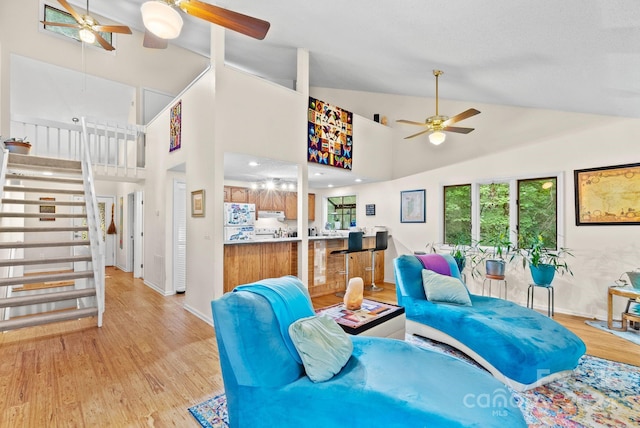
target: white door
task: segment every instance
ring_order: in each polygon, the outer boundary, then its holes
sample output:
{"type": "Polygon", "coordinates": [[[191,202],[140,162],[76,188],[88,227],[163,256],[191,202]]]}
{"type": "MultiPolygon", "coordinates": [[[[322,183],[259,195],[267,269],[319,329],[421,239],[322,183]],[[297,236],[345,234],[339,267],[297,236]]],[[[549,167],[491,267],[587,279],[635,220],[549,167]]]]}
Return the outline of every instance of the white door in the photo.
{"type": "Polygon", "coordinates": [[[109,234],[107,233],[112,221],[115,223],[115,196],[97,196],[96,198],[98,206],[99,218],[100,223],[99,228],[103,241],[105,244],[105,266],[115,266],[115,261],[116,239],[117,234],[109,234]]]}
{"type": "Polygon", "coordinates": [[[186,279],[186,212],[187,208],[186,185],[185,181],[175,179],[173,186],[173,279],[174,290],[178,293],[185,293],[186,279]]]}
{"type": "Polygon", "coordinates": [[[134,278],[143,278],[144,273],[143,264],[143,236],[144,232],[143,215],[143,199],[144,191],[135,191],[134,212],[134,226],[133,231],[134,235],[133,242],[133,255],[134,265],[133,274],[134,278]]]}
{"type": "Polygon", "coordinates": [[[126,272],[133,272],[134,261],[133,256],[134,258],[134,237],[136,228],[135,225],[135,197],[134,193],[129,193],[127,196],[127,214],[126,228],[127,232],[126,241],[126,272]]]}

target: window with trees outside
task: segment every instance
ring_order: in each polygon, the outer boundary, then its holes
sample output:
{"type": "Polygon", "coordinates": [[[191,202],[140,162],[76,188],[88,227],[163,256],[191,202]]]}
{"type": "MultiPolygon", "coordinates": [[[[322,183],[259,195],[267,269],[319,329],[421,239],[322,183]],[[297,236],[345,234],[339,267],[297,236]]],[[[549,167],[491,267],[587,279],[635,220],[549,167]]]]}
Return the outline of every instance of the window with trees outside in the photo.
{"type": "MultiPolygon", "coordinates": [[[[77,24],[77,22],[70,14],[66,12],[45,4],[44,7],[44,21],[73,24],[77,24]]],[[[45,25],[44,28],[49,31],[57,33],[75,40],[80,41],[77,27],[66,27],[45,25]]],[[[98,32],[109,44],[113,44],[112,36],[112,32],[98,32]]],[[[92,45],[100,47],[100,44],[96,41],[92,45]]]]}
{"type": "Polygon", "coordinates": [[[489,246],[502,235],[507,236],[511,242],[521,248],[527,248],[528,243],[540,233],[543,237],[546,247],[552,249],[558,248],[558,209],[558,175],[538,178],[516,179],[486,183],[465,184],[444,186],[443,191],[444,221],[443,242],[450,245],[470,245],[474,243],[489,246]]]}
{"type": "Polygon", "coordinates": [[[347,196],[331,197],[327,198],[327,211],[326,216],[327,220],[326,229],[333,230],[347,230],[352,226],[356,226],[356,196],[354,195],[347,196]]]}

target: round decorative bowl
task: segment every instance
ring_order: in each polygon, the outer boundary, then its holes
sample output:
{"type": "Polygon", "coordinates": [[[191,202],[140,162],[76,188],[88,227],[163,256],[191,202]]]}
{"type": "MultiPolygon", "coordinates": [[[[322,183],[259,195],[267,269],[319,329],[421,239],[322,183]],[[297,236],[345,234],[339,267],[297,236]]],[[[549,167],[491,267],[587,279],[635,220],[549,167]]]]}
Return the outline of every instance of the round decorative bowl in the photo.
{"type": "Polygon", "coordinates": [[[32,145],[28,142],[22,141],[9,141],[11,140],[3,142],[5,146],[10,153],[23,154],[29,154],[32,145]]]}

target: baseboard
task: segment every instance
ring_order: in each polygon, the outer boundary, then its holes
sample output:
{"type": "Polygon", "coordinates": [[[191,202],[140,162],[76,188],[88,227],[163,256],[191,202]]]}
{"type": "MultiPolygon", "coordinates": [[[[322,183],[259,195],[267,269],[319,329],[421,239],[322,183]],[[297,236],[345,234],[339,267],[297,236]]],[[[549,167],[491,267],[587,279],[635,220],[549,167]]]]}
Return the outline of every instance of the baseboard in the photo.
{"type": "Polygon", "coordinates": [[[191,313],[208,324],[212,326],[213,326],[213,321],[212,317],[208,316],[206,316],[189,305],[185,304],[183,307],[189,312],[191,313]]]}

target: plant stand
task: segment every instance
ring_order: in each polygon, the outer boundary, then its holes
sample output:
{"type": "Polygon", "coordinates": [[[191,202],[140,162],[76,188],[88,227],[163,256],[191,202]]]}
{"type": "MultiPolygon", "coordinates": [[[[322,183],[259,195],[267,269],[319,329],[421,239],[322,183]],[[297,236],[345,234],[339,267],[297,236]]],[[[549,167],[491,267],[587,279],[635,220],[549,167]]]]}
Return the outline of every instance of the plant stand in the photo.
{"type": "Polygon", "coordinates": [[[533,309],[534,293],[535,287],[539,287],[546,288],[548,293],[548,300],[547,304],[548,308],[548,317],[554,317],[554,289],[552,285],[539,285],[534,283],[530,283],[528,288],[527,295],[527,307],[533,309]]]}
{"type": "MultiPolygon", "coordinates": [[[[507,300],[507,281],[505,277],[506,276],[500,276],[487,274],[483,282],[482,289],[482,294],[484,297],[484,292],[485,284],[488,280],[488,296],[491,296],[491,292],[492,282],[494,281],[503,282],[504,292],[504,300],[507,300]]],[[[500,297],[500,293],[498,291],[498,297],[500,297]]]]}

